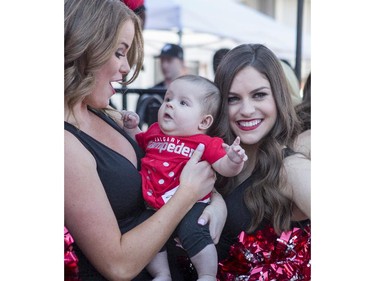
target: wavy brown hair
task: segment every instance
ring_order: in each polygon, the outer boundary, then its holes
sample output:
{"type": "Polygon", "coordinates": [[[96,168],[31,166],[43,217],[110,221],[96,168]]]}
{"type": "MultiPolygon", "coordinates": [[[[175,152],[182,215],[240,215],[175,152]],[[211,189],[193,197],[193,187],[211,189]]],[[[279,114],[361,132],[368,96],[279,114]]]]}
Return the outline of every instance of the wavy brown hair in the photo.
{"type": "Polygon", "coordinates": [[[75,104],[82,100],[92,92],[95,84],[94,74],[102,65],[106,63],[116,50],[120,30],[123,24],[129,20],[134,23],[135,31],[134,39],[131,47],[127,55],[130,67],[135,67],[133,74],[124,84],[128,84],[134,81],[140,72],[143,62],[143,39],[140,19],[136,14],[120,1],[110,0],[64,0],[64,10],[65,14],[64,23],[64,101],[70,112],[75,104]]]}
{"type": "MultiPolygon", "coordinates": [[[[260,44],[244,44],[236,47],[227,53],[219,65],[215,77],[215,82],[218,86],[221,93],[223,102],[219,111],[220,115],[214,122],[211,133],[223,138],[226,143],[233,143],[235,136],[232,131],[228,129],[229,125],[228,108],[228,98],[233,79],[241,70],[247,67],[253,67],[268,79],[270,83],[277,110],[277,119],[272,129],[263,139],[259,145],[256,156],[256,164],[252,176],[251,185],[247,187],[244,196],[244,201],[252,216],[251,224],[247,230],[248,233],[253,232],[265,219],[271,222],[277,233],[290,228],[292,204],[291,200],[284,196],[281,191],[285,186],[285,179],[283,175],[283,147],[293,147],[294,140],[300,130],[300,124],[292,104],[286,78],[279,60],[270,49],[260,44]]],[[[235,188],[233,179],[224,178],[220,177],[218,189],[224,195],[229,193],[235,188]]]]}

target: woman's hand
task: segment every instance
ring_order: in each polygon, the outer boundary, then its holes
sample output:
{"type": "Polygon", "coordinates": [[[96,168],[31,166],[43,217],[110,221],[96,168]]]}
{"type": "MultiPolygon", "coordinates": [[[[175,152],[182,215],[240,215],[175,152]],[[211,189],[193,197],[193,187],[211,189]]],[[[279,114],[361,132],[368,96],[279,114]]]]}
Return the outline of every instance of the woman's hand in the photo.
{"type": "Polygon", "coordinates": [[[198,223],[202,225],[209,223],[210,234],[213,240],[214,244],[216,244],[219,242],[220,236],[224,227],[227,215],[227,210],[225,202],[220,194],[214,189],[212,193],[211,199],[211,203],[205,208],[202,214],[198,219],[198,223]]]}
{"type": "Polygon", "coordinates": [[[193,195],[196,201],[202,198],[211,192],[214,186],[216,176],[214,171],[209,163],[205,161],[200,161],[202,155],[204,150],[204,144],[199,144],[197,148],[183,169],[180,178],[180,186],[177,192],[180,191],[186,190],[187,194],[193,195]]]}

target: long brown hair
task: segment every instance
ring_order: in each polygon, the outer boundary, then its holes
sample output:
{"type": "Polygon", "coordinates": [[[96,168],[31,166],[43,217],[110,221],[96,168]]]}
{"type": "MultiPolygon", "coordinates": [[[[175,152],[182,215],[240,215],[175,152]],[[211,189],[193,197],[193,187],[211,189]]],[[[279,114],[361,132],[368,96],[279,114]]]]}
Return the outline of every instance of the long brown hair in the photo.
{"type": "MultiPolygon", "coordinates": [[[[227,129],[229,125],[228,108],[228,97],[234,77],[245,67],[253,67],[267,78],[270,83],[277,110],[277,118],[273,127],[260,143],[256,154],[250,157],[256,157],[256,164],[252,176],[251,185],[247,187],[244,196],[244,201],[252,216],[251,224],[247,230],[249,233],[255,230],[264,219],[269,220],[278,233],[290,227],[291,219],[292,202],[281,191],[285,185],[285,179],[283,175],[283,147],[292,147],[295,138],[300,130],[300,125],[292,104],[286,78],[279,60],[271,50],[260,44],[243,44],[229,51],[218,66],[215,78],[215,82],[219,88],[222,96],[221,115],[214,121],[212,133],[223,138],[226,143],[232,143],[235,137],[232,131],[227,129]]],[[[224,195],[231,192],[235,188],[233,179],[220,178],[218,190],[224,195]]]]}

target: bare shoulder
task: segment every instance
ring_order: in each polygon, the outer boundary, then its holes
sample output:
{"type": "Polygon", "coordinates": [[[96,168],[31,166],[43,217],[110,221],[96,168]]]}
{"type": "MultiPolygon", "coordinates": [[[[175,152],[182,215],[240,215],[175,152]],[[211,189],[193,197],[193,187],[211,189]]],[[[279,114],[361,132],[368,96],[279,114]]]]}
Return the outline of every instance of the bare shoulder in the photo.
{"type": "Polygon", "coordinates": [[[287,180],[289,186],[293,186],[297,184],[306,181],[303,179],[310,180],[311,172],[311,160],[306,157],[306,156],[299,153],[295,154],[285,158],[283,161],[287,180]]]}
{"type": "Polygon", "coordinates": [[[283,161],[285,167],[288,172],[289,172],[290,168],[292,173],[294,169],[299,168],[302,164],[302,166],[306,166],[310,167],[311,161],[311,160],[306,157],[306,156],[298,152],[285,158],[283,161]]]}
{"type": "Polygon", "coordinates": [[[94,158],[92,155],[78,139],[71,133],[67,131],[64,131],[64,161],[65,169],[64,167],[65,174],[66,188],[69,184],[70,180],[74,178],[78,175],[83,175],[89,171],[95,171],[96,167],[96,163],[94,158]]]}
{"type": "Polygon", "coordinates": [[[91,155],[88,151],[78,139],[71,133],[65,130],[64,131],[64,148],[65,162],[70,162],[71,160],[70,159],[79,161],[79,159],[86,158],[87,158],[91,155]]]}
{"type": "Polygon", "coordinates": [[[304,143],[310,143],[311,141],[311,130],[306,130],[304,131],[298,135],[297,140],[297,142],[304,143]]]}
{"type": "Polygon", "coordinates": [[[311,157],[311,130],[307,130],[298,135],[297,139],[296,137],[295,146],[295,150],[298,152],[300,152],[308,156],[309,157],[311,157]]]}

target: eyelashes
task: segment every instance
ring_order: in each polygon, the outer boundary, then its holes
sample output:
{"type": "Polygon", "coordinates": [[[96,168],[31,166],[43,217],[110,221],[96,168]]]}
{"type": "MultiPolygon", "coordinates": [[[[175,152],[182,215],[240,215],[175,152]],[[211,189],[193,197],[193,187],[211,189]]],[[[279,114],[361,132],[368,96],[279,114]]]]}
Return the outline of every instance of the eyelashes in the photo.
{"type": "Polygon", "coordinates": [[[125,57],[125,55],[119,52],[116,52],[115,54],[117,58],[124,57],[125,57]]]}

